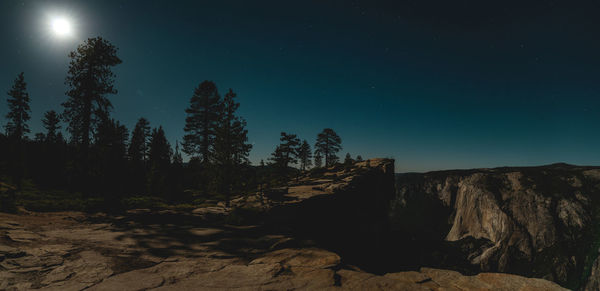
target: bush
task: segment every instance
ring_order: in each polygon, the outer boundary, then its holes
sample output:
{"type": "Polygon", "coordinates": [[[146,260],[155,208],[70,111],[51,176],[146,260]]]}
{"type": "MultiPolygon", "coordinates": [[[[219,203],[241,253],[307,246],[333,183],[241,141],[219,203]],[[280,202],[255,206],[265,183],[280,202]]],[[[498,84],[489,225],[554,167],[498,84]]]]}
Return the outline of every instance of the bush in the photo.
{"type": "Polygon", "coordinates": [[[16,213],[17,210],[15,198],[15,190],[12,189],[4,191],[0,191],[0,212],[15,213],[16,213]]]}

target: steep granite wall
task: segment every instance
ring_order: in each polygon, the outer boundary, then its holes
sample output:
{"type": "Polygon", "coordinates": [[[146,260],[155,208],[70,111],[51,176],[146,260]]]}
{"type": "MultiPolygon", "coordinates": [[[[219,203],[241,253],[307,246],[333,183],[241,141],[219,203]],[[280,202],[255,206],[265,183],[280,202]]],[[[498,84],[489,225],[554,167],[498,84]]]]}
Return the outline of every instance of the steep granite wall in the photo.
{"type": "Polygon", "coordinates": [[[417,241],[430,241],[443,240],[447,253],[454,252],[468,262],[466,267],[475,272],[484,271],[504,272],[548,279],[570,288],[582,288],[592,267],[590,263],[597,254],[598,234],[594,231],[597,227],[598,201],[600,197],[600,169],[557,164],[543,167],[527,168],[505,168],[459,171],[448,171],[400,175],[397,180],[398,194],[392,204],[391,225],[394,232],[407,234],[417,241]]]}

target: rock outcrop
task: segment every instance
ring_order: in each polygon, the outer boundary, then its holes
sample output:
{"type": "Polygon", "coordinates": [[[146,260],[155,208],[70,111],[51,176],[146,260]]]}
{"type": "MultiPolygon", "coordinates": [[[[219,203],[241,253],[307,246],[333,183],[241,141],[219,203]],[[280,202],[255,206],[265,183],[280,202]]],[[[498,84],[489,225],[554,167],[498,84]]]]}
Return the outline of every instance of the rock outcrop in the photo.
{"type": "Polygon", "coordinates": [[[588,291],[593,291],[600,290],[600,257],[598,257],[594,262],[594,263],[591,268],[589,278],[585,286],[585,290],[588,291]]]}
{"type": "Polygon", "coordinates": [[[473,272],[504,272],[548,279],[573,288],[581,288],[584,283],[581,277],[591,255],[598,255],[593,248],[599,237],[594,231],[600,222],[595,219],[599,209],[597,205],[600,197],[600,169],[557,164],[549,166],[532,168],[506,168],[460,171],[450,171],[400,175],[398,179],[398,196],[393,204],[392,223],[398,232],[407,231],[420,240],[445,240],[469,263],[473,272]],[[422,222],[408,227],[402,221],[409,215],[419,215],[411,219],[422,222]],[[434,229],[434,233],[419,230],[418,227],[434,229]]]}

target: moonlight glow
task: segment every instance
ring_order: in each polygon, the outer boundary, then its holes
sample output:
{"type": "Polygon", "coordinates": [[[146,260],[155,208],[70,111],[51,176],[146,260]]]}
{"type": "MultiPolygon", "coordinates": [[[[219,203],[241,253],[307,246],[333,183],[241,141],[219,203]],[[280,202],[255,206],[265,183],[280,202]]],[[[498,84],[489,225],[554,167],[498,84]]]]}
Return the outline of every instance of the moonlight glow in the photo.
{"type": "Polygon", "coordinates": [[[71,35],[72,33],[72,28],[71,24],[67,19],[63,18],[55,18],[57,19],[53,19],[51,24],[52,30],[53,31],[55,35],[62,37],[67,37],[71,35]]]}

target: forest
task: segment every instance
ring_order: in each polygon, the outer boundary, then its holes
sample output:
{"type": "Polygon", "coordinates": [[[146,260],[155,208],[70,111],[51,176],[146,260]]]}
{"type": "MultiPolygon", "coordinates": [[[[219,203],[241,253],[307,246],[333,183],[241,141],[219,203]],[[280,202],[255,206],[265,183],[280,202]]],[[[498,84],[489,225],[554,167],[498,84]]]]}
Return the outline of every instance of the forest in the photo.
{"type": "MultiPolygon", "coordinates": [[[[4,127],[5,133],[0,135],[0,209],[13,212],[19,205],[31,210],[119,210],[135,207],[155,207],[167,205],[191,206],[216,201],[228,202],[230,198],[278,186],[303,171],[333,166],[340,163],[339,153],[342,149],[342,140],[332,128],[325,128],[317,136],[313,148],[307,141],[292,133],[281,132],[280,142],[266,162],[262,159],[259,165],[252,165],[248,159],[252,146],[249,142],[245,119],[238,114],[237,94],[230,88],[222,97],[214,81],[202,81],[194,90],[185,113],[184,136],[173,145],[167,140],[164,129],[141,116],[132,131],[111,116],[112,104],[108,96],[116,94],[114,67],[122,62],[117,53],[117,47],[101,37],[87,39],[69,54],[70,61],[65,80],[66,100],[61,104],[63,111],[47,110],[42,121],[45,131],[32,134],[28,124],[31,118],[30,99],[24,72],[18,75],[7,95],[8,112],[4,127]]],[[[343,162],[347,164],[354,161],[348,152],[343,162]]],[[[362,156],[356,156],[356,160],[362,160],[362,156]]]]}

